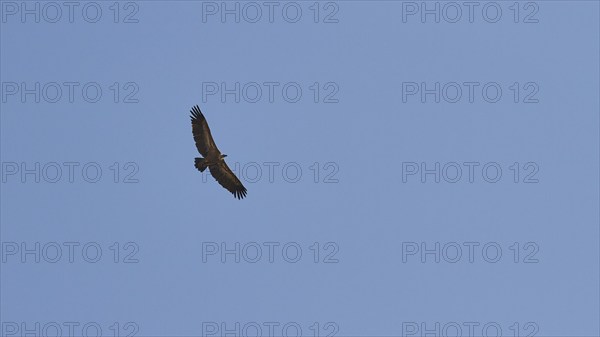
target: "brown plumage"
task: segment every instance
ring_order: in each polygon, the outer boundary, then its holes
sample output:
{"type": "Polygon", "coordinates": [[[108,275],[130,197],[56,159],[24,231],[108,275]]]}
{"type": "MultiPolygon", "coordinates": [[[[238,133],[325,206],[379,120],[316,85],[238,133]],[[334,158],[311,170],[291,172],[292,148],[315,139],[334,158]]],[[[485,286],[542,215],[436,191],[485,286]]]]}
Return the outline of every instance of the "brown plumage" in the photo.
{"type": "Polygon", "coordinates": [[[224,160],[226,156],[220,152],[215,143],[206,120],[199,107],[196,104],[191,111],[191,115],[192,131],[197,149],[204,158],[195,158],[195,166],[201,173],[208,167],[211,174],[219,184],[233,194],[236,198],[241,199],[246,196],[247,190],[227,165],[224,160]]]}

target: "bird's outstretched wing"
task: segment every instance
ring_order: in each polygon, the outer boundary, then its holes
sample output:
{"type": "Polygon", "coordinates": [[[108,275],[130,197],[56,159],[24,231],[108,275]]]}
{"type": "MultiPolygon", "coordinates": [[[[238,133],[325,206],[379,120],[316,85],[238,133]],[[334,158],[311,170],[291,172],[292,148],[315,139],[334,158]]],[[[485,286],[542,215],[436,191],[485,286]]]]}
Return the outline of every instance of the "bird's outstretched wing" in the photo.
{"type": "Polygon", "coordinates": [[[218,149],[215,143],[211,134],[210,129],[206,120],[199,107],[197,105],[192,108],[191,113],[191,119],[193,136],[195,141],[196,146],[201,155],[205,157],[211,152],[215,150],[218,151],[218,149]]]}
{"type": "Polygon", "coordinates": [[[209,168],[211,175],[216,179],[218,183],[233,194],[236,198],[241,199],[245,197],[247,193],[247,190],[240,181],[231,170],[223,160],[219,164],[215,165],[211,165],[209,168]]]}

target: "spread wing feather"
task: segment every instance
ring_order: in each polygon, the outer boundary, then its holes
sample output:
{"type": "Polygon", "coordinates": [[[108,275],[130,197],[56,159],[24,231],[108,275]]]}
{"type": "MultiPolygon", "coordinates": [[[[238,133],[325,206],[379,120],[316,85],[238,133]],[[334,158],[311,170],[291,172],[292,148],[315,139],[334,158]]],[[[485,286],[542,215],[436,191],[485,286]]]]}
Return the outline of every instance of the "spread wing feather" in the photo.
{"type": "Polygon", "coordinates": [[[209,152],[215,151],[219,151],[215,143],[211,134],[210,129],[206,120],[199,107],[197,105],[192,108],[191,112],[191,116],[192,130],[196,146],[198,150],[202,155],[202,156],[207,157],[209,152]]]}
{"type": "Polygon", "coordinates": [[[208,166],[212,176],[216,179],[218,183],[234,195],[236,198],[241,199],[245,197],[247,193],[247,190],[240,181],[231,170],[224,161],[222,161],[215,165],[208,166]]]}

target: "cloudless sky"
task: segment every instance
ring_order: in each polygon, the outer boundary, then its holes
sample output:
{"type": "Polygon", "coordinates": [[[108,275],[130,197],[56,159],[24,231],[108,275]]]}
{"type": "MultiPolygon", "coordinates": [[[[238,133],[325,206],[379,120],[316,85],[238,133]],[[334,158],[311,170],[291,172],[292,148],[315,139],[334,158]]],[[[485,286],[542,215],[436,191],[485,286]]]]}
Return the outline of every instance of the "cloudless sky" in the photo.
{"type": "Polygon", "coordinates": [[[96,335],[177,336],[425,336],[496,336],[599,336],[599,247],[599,4],[595,1],[400,2],[388,1],[204,2],[200,1],[42,2],[0,1],[1,159],[0,318],[3,335],[96,335]],[[248,189],[248,197],[240,201],[193,166],[195,150],[188,113],[196,103],[203,110],[219,148],[248,189]]]}

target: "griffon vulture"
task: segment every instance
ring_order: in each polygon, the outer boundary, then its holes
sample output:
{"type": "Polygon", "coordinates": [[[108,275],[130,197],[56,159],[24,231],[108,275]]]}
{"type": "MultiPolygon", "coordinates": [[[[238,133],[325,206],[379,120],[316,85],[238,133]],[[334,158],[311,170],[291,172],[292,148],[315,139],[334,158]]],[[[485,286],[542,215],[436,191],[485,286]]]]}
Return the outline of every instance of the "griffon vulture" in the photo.
{"type": "Polygon", "coordinates": [[[246,196],[247,190],[227,165],[223,159],[228,155],[221,154],[214,141],[210,130],[206,120],[199,107],[197,105],[192,108],[191,113],[192,132],[197,149],[204,158],[195,158],[195,167],[201,172],[208,168],[211,174],[219,184],[233,194],[236,198],[241,199],[246,196]]]}

